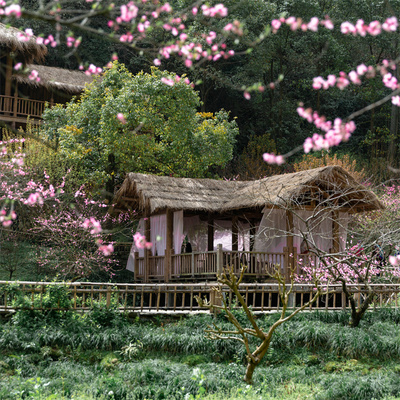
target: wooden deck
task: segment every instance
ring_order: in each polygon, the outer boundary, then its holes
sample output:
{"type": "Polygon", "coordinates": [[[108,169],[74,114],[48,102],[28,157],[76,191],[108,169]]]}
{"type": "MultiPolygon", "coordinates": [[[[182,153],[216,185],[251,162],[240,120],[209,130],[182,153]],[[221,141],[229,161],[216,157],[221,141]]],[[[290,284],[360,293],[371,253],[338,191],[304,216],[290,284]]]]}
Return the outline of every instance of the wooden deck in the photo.
{"type": "Polygon", "coordinates": [[[268,279],[276,267],[280,268],[283,275],[289,277],[289,266],[294,265],[298,273],[300,273],[301,260],[305,259],[309,262],[317,262],[316,256],[306,256],[297,254],[295,248],[293,252],[289,252],[286,247],[282,253],[259,252],[247,251],[223,251],[221,247],[217,251],[199,252],[195,252],[184,254],[174,254],[163,256],[154,256],[149,252],[144,257],[140,257],[138,252],[135,253],[135,263],[134,270],[135,280],[145,283],[154,282],[205,281],[209,280],[216,281],[217,275],[221,273],[223,269],[228,266],[233,266],[236,274],[239,274],[242,266],[246,266],[245,279],[249,281],[253,280],[264,281],[268,279]]]}
{"type": "MultiPolygon", "coordinates": [[[[58,306],[51,308],[45,306],[44,301],[49,286],[65,286],[69,299],[69,309],[79,312],[89,311],[94,301],[103,301],[104,307],[115,306],[122,312],[145,314],[157,313],[178,314],[187,314],[204,312],[209,310],[198,306],[195,296],[200,296],[207,299],[212,303],[215,299],[215,291],[216,283],[164,284],[123,284],[75,282],[71,283],[39,282],[23,282],[11,283],[4,281],[0,281],[0,312],[7,313],[17,310],[14,304],[17,295],[23,295],[25,299],[23,308],[35,310],[66,309],[66,307],[58,306]]],[[[271,283],[243,283],[240,291],[254,312],[261,313],[275,312],[280,310],[281,306],[278,294],[278,285],[271,283]]],[[[340,285],[329,286],[329,293],[320,297],[310,310],[344,310],[349,306],[340,285]]],[[[373,285],[377,295],[374,305],[376,307],[398,307],[399,301],[400,285],[391,284],[383,285],[373,285]]],[[[294,289],[290,307],[300,306],[307,302],[313,291],[313,285],[297,284],[294,289]]],[[[232,294],[228,287],[223,287],[223,295],[232,302],[232,294]]],[[[350,285],[351,292],[363,294],[358,285],[350,285]]]]}
{"type": "Polygon", "coordinates": [[[9,122],[26,123],[28,116],[32,122],[39,123],[42,117],[43,112],[45,108],[45,102],[43,101],[33,100],[25,98],[21,98],[16,96],[10,96],[0,95],[0,119],[4,121],[9,122]]]}

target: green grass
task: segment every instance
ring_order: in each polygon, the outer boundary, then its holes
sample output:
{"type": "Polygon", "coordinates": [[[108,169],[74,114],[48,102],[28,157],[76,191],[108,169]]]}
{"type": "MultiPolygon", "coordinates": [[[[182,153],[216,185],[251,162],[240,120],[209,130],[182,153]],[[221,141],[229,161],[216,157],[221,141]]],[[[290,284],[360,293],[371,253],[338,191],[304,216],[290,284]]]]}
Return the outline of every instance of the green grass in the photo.
{"type": "MultiPolygon", "coordinates": [[[[7,399],[129,399],[239,399],[314,399],[318,400],[341,399],[400,399],[400,336],[399,313],[395,310],[383,310],[369,314],[358,329],[347,327],[348,315],[317,312],[301,315],[278,329],[267,357],[255,371],[253,387],[246,385],[242,379],[245,371],[244,352],[239,342],[211,341],[204,338],[204,328],[212,321],[212,317],[206,315],[171,321],[163,319],[129,321],[119,314],[105,311],[101,316],[97,311],[85,316],[71,313],[42,315],[38,313],[21,312],[10,321],[0,323],[0,399],[7,399]]],[[[269,316],[261,320],[265,327],[273,322],[277,316],[269,316]]],[[[219,316],[220,324],[226,324],[223,316],[219,316]]]]}

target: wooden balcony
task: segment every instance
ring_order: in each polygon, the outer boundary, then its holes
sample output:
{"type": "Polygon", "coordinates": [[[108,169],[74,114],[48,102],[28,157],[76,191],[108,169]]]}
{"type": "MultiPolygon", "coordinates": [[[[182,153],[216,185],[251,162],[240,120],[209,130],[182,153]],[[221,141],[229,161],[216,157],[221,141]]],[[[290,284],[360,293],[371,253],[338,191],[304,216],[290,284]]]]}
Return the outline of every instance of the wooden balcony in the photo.
{"type": "Polygon", "coordinates": [[[39,124],[43,114],[45,107],[45,101],[41,101],[24,98],[22,98],[15,96],[10,96],[0,95],[0,120],[7,122],[18,123],[26,123],[28,116],[31,122],[39,124]]]}
{"type": "Polygon", "coordinates": [[[291,253],[286,247],[282,253],[276,253],[245,251],[223,251],[221,247],[217,251],[201,252],[195,252],[184,254],[174,254],[163,256],[153,256],[150,251],[144,257],[140,257],[138,252],[135,253],[135,280],[144,282],[159,281],[157,282],[202,281],[216,281],[217,275],[221,273],[224,267],[233,266],[235,274],[239,274],[242,266],[246,266],[245,279],[248,280],[267,281],[277,267],[281,269],[282,275],[289,279],[290,273],[290,266],[294,265],[299,274],[302,263],[317,262],[315,255],[305,257],[296,253],[296,249],[291,253]]]}

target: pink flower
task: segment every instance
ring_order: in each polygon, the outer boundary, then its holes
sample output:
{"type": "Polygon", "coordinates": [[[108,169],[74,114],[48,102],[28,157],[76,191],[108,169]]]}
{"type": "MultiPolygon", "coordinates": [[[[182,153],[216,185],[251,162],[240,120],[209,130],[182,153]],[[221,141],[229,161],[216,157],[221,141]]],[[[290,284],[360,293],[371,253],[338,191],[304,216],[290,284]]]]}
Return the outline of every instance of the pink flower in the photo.
{"type": "Polygon", "coordinates": [[[127,122],[123,113],[119,113],[117,114],[117,118],[122,124],[126,124],[127,122]]]}
{"type": "Polygon", "coordinates": [[[393,105],[395,105],[399,107],[400,107],[400,96],[393,96],[391,99],[393,105]]]}
{"type": "Polygon", "coordinates": [[[399,255],[397,256],[389,256],[389,263],[394,266],[399,266],[400,264],[400,257],[399,255]]]}
{"type": "Polygon", "coordinates": [[[361,84],[361,80],[360,80],[358,75],[356,71],[350,71],[348,75],[350,79],[352,82],[353,83],[359,85],[361,84]]]}
{"type": "Polygon", "coordinates": [[[349,22],[343,22],[341,25],[341,32],[344,34],[348,34],[350,33],[354,35],[356,33],[356,29],[354,25],[349,22]]]}
{"type": "Polygon", "coordinates": [[[172,10],[172,8],[169,3],[165,3],[160,9],[160,12],[165,12],[170,13],[172,10]]]}
{"type": "Polygon", "coordinates": [[[314,32],[318,31],[319,19],[317,17],[313,17],[307,25],[307,28],[312,31],[314,32]]]}
{"type": "Polygon", "coordinates": [[[271,21],[271,25],[273,29],[273,32],[276,33],[279,29],[281,26],[281,22],[279,20],[275,19],[271,21]]]}
{"type": "Polygon", "coordinates": [[[13,4],[7,7],[6,7],[4,11],[6,16],[13,16],[17,18],[19,18],[22,16],[22,12],[21,7],[17,4],[13,4]]]}
{"type": "Polygon", "coordinates": [[[171,78],[162,77],[161,80],[161,82],[165,84],[166,85],[170,86],[174,86],[175,83],[174,80],[170,79],[171,78]]]}
{"type": "Polygon", "coordinates": [[[386,20],[382,25],[382,29],[388,32],[392,31],[393,32],[397,30],[398,26],[398,21],[396,17],[394,16],[387,19],[386,20]]]}
{"type": "Polygon", "coordinates": [[[20,61],[19,63],[15,64],[14,69],[17,71],[21,69],[23,65],[20,61]]]}
{"type": "Polygon", "coordinates": [[[103,253],[104,256],[108,256],[112,254],[114,250],[114,248],[112,244],[108,244],[110,245],[103,245],[99,246],[98,250],[103,253]]]}
{"type": "Polygon", "coordinates": [[[372,21],[369,25],[367,29],[368,33],[372,36],[376,36],[380,34],[381,34],[382,28],[382,27],[379,21],[372,21]]]}
{"type": "Polygon", "coordinates": [[[273,154],[268,153],[264,153],[263,155],[263,159],[266,163],[271,164],[275,164],[280,165],[286,162],[283,157],[284,156],[279,155],[277,156],[273,154]]]}
{"type": "Polygon", "coordinates": [[[361,65],[357,66],[357,74],[362,76],[363,75],[367,72],[368,68],[364,65],[366,64],[359,64],[361,65]]]}
{"type": "Polygon", "coordinates": [[[29,76],[27,77],[31,80],[33,80],[37,82],[40,82],[40,77],[38,76],[38,72],[36,70],[32,70],[29,76]]]}

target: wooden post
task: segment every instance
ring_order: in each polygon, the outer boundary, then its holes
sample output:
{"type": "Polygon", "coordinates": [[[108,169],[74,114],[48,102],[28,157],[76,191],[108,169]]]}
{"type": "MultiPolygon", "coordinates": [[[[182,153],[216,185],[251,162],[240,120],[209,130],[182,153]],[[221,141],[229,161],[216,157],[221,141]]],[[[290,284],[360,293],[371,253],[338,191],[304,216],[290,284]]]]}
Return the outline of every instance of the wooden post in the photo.
{"type": "Polygon", "coordinates": [[[221,243],[217,245],[217,275],[221,275],[223,271],[223,252],[222,245],[221,243]]]}
{"type": "Polygon", "coordinates": [[[332,213],[332,245],[333,251],[334,253],[338,253],[340,251],[339,246],[340,248],[339,235],[339,221],[338,223],[339,217],[339,213],[337,210],[333,210],[332,213]]]}
{"type": "MultiPolygon", "coordinates": [[[[284,258],[284,262],[283,273],[287,282],[290,280],[290,268],[292,257],[290,257],[290,250],[288,247],[284,247],[283,249],[284,255],[283,260],[284,258]]],[[[282,266],[280,266],[281,268],[282,270],[282,266]]],[[[282,271],[283,270],[279,271],[282,272],[282,271]]]]}
{"type": "Polygon", "coordinates": [[[172,210],[168,209],[167,208],[166,215],[166,243],[164,267],[164,280],[165,282],[169,282],[171,274],[171,253],[173,245],[173,214],[172,210]]]}
{"type": "Polygon", "coordinates": [[[139,256],[139,252],[137,251],[135,252],[134,253],[134,282],[138,282],[139,276],[139,259],[138,261],[139,256]]]}
{"type": "MultiPolygon", "coordinates": [[[[146,248],[144,250],[144,276],[143,280],[145,283],[149,282],[149,275],[150,261],[149,263],[150,250],[146,248]]],[[[145,231],[145,238],[147,242],[150,242],[150,213],[148,209],[147,209],[145,213],[144,223],[145,227],[144,229],[145,231]]]]}
{"type": "Polygon", "coordinates": [[[192,276],[194,279],[195,271],[195,259],[193,251],[192,250],[191,257],[191,268],[192,276]]]}
{"type": "MultiPolygon", "coordinates": [[[[13,115],[15,119],[17,117],[18,103],[18,83],[16,83],[15,88],[13,104],[13,115]]],[[[15,121],[14,122],[15,124],[15,121]]],[[[15,130],[15,127],[14,128],[15,130]]]]}
{"type": "Polygon", "coordinates": [[[297,275],[298,273],[299,275],[299,267],[297,261],[298,261],[297,248],[295,247],[293,247],[293,269],[297,275]]]}
{"type": "Polygon", "coordinates": [[[235,214],[232,218],[232,251],[238,251],[238,216],[236,215],[235,214]]]}
{"type": "Polygon", "coordinates": [[[290,276],[291,272],[290,269],[294,267],[294,260],[293,256],[294,252],[294,244],[293,237],[294,229],[293,218],[293,214],[290,210],[286,210],[286,227],[287,233],[286,240],[288,256],[286,257],[286,261],[284,269],[285,276],[287,281],[290,281],[290,276]]]}
{"type": "Polygon", "coordinates": [[[208,247],[208,251],[213,251],[214,249],[214,220],[212,216],[210,214],[208,217],[208,239],[207,243],[208,247]]]}
{"type": "MultiPolygon", "coordinates": [[[[111,304],[111,287],[109,286],[107,286],[106,303],[106,307],[109,308],[110,308],[111,304]]],[[[76,285],[75,288],[76,290],[76,285]]]]}
{"type": "Polygon", "coordinates": [[[254,251],[255,239],[256,232],[256,228],[254,222],[254,220],[253,219],[250,223],[250,249],[248,250],[253,251],[254,251]]]}

